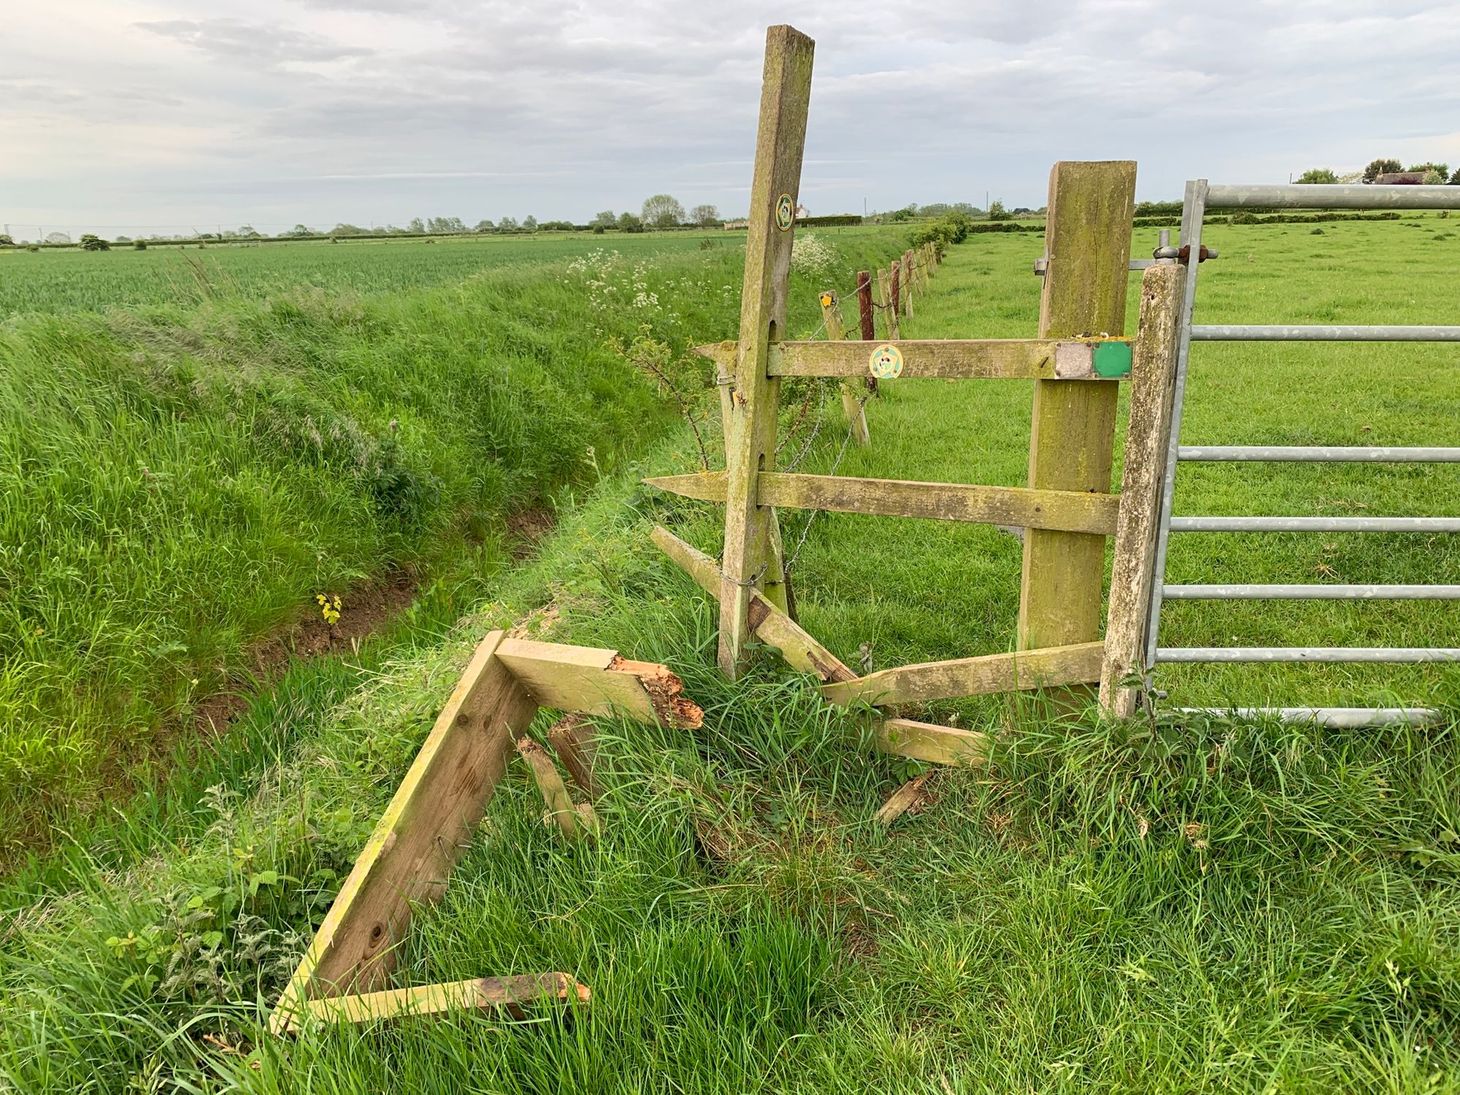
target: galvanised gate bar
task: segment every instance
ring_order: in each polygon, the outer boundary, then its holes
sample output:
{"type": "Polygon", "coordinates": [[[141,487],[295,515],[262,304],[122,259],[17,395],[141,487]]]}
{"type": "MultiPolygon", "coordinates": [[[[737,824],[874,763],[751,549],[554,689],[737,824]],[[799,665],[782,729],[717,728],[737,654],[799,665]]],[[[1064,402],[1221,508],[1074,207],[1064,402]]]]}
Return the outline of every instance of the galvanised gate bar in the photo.
{"type": "MultiPolygon", "coordinates": [[[[1230,599],[1460,599],[1460,585],[1304,584],[1233,584],[1167,585],[1164,580],[1170,533],[1221,532],[1460,532],[1460,517],[1240,517],[1174,516],[1172,510],[1175,475],[1179,463],[1228,461],[1460,463],[1460,447],[1272,446],[1182,446],[1179,440],[1191,342],[1200,341],[1460,342],[1460,326],[1372,325],[1202,325],[1192,323],[1200,264],[1189,261],[1179,321],[1178,342],[1169,433],[1148,598],[1144,659],[1148,689],[1155,666],[1162,663],[1269,662],[1355,662],[1412,663],[1460,660],[1460,648],[1246,647],[1162,647],[1157,638],[1163,600],[1230,599]]],[[[1180,241],[1186,254],[1200,255],[1203,221],[1206,210],[1250,208],[1460,210],[1460,188],[1443,186],[1306,185],[1273,186],[1222,186],[1195,179],[1186,185],[1180,241]]],[[[1396,721],[1424,721],[1434,716],[1432,711],[1383,708],[1280,708],[1270,712],[1289,719],[1316,719],[1333,726],[1354,726],[1396,721]]],[[[1261,713],[1260,709],[1244,708],[1238,712],[1261,713]]]]}

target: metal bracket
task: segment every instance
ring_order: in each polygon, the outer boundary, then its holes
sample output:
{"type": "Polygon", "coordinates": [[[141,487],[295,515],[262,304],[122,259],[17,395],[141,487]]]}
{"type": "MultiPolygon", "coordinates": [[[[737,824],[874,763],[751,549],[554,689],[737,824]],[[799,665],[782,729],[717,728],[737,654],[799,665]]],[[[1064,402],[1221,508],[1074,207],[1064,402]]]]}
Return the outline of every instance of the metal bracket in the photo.
{"type": "MultiPolygon", "coordinates": [[[[1188,251],[1185,247],[1179,249],[1171,245],[1169,229],[1161,229],[1158,235],[1158,245],[1154,250],[1152,259],[1133,259],[1128,264],[1128,271],[1142,271],[1157,263],[1188,262],[1188,251]]],[[[1033,262],[1033,271],[1036,276],[1044,277],[1048,268],[1048,256],[1042,256],[1033,262]]],[[[1215,249],[1203,246],[1200,253],[1200,261],[1206,261],[1218,258],[1218,253],[1215,249]]]]}

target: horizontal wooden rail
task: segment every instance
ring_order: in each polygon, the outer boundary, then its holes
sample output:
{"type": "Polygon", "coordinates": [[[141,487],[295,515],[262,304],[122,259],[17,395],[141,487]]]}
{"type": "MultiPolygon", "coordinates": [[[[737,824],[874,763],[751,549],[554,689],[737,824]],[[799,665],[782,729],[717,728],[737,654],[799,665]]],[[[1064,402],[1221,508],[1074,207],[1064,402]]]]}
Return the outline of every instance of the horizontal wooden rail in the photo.
{"type": "MultiPolygon", "coordinates": [[[[989,736],[978,732],[899,718],[879,718],[872,725],[873,744],[880,752],[949,765],[986,763],[989,751],[989,736]]],[[[815,639],[758,593],[753,593],[749,615],[750,627],[757,639],[778,650],[793,668],[812,674],[827,683],[856,681],[855,673],[815,639]]],[[[714,559],[657,525],[651,534],[651,541],[708,593],[718,597],[721,589],[721,570],[714,559]]]]}
{"type": "MultiPolygon", "coordinates": [[[[838,377],[888,376],[872,372],[871,357],[885,347],[893,347],[901,357],[900,378],[933,379],[1119,380],[1129,376],[1132,358],[1130,341],[1122,339],[1060,340],[1044,339],[1008,340],[893,340],[879,343],[860,341],[785,341],[770,345],[767,367],[769,376],[838,377]]],[[[732,341],[698,346],[696,352],[716,362],[727,373],[732,372],[738,344],[732,341]]]]}
{"type": "Polygon", "coordinates": [[[288,1016],[277,1033],[297,1030],[304,1019],[338,1023],[362,1023],[407,1016],[427,1016],[456,1011],[479,1010],[500,1010],[516,1017],[522,1017],[526,1005],[549,1003],[588,1003],[591,997],[590,989],[564,973],[482,978],[423,986],[309,1000],[288,1016]]]}
{"type": "Polygon", "coordinates": [[[1102,666],[1103,642],[1081,644],[910,665],[878,672],[852,681],[826,684],[822,687],[823,695],[832,703],[847,704],[863,701],[882,706],[906,704],[1099,681],[1102,666]]]}
{"type": "MultiPolygon", "coordinates": [[[[1115,532],[1119,506],[1118,495],[1008,487],[813,475],[798,473],[760,472],[756,494],[761,505],[875,515],[963,521],[1108,535],[1115,532]]],[[[645,479],[646,484],[686,497],[723,502],[726,491],[724,472],[704,472],[645,479]]]]}
{"type": "Polygon", "coordinates": [[[989,761],[991,741],[990,736],[982,732],[900,718],[888,718],[877,721],[873,727],[874,742],[879,752],[947,765],[982,765],[989,761]]]}

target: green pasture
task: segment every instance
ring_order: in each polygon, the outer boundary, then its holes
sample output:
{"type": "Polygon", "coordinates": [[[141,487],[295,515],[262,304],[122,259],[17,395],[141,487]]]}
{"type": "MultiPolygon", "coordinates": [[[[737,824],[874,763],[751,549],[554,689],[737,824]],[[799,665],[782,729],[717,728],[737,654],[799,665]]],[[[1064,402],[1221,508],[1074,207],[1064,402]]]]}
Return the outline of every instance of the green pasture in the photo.
{"type": "MultiPolygon", "coordinates": [[[[507,257],[438,287],[372,292],[312,284],[288,256],[341,254],[326,243],[223,251],[238,277],[212,282],[216,295],[199,302],[20,314],[0,325],[0,863],[97,810],[109,791],[150,786],[200,703],[221,690],[246,689],[256,668],[249,644],[312,612],[317,594],[344,595],[399,567],[429,582],[458,562],[470,575],[506,556],[501,541],[506,516],[525,509],[554,510],[564,489],[583,488],[621,466],[679,420],[668,384],[701,386],[700,368],[685,364],[685,348],[735,321],[743,239],[627,236],[624,251],[596,236],[546,243],[541,263],[510,264],[536,242],[360,245],[349,268],[381,285],[409,284],[424,253],[507,257]],[[247,292],[238,280],[251,270],[262,278],[247,292]],[[273,292],[269,278],[306,279],[273,292]]],[[[107,268],[122,276],[169,269],[180,256],[153,248],[141,253],[21,253],[0,258],[9,272],[36,262],[79,273],[107,268]]],[[[901,239],[877,231],[843,234],[826,260],[841,281],[857,263],[887,258],[901,239]]],[[[800,275],[802,323],[819,313],[806,276],[800,275]]]]}
{"type": "MultiPolygon", "coordinates": [[[[1460,1092],[1460,740],[1453,725],[1340,732],[1215,717],[1100,723],[1091,712],[1054,717],[1032,702],[951,705],[926,713],[997,733],[991,767],[938,772],[924,808],[883,830],[872,814],[918,766],[871,753],[860,716],[831,710],[769,650],[758,650],[750,676],[732,686],[714,670],[714,604],[646,542],[656,520],[712,552],[720,535],[718,509],[636,487],[639,476],[699,466],[689,428],[667,425],[561,504],[559,527],[534,558],[473,585],[476,611],[437,638],[417,637],[363,662],[286,679],[199,768],[218,782],[170,810],[120,811],[0,885],[0,1091],[491,1092],[1460,1092]],[[403,985],[501,973],[566,970],[593,987],[593,1004],[564,1017],[467,1015],[269,1038],[261,1022],[481,634],[547,608],[554,639],[606,645],[674,667],[707,714],[694,734],[602,719],[603,839],[571,847],[540,822],[541,804],[522,766],[512,767],[442,904],[419,917],[397,976],[403,985]]],[[[1008,533],[943,523],[782,513],[803,621],[849,663],[866,643],[875,668],[1012,647],[1021,545],[1008,533]]],[[[1443,444],[1457,392],[1454,347],[1200,347],[1195,351],[1185,439],[1192,442],[1443,444]]],[[[1450,322],[1457,243],[1439,217],[1396,222],[1212,228],[1222,258],[1203,270],[1198,320],[1450,322]]],[[[835,388],[785,385],[782,464],[807,447],[806,470],[1018,485],[1026,472],[1031,385],[1019,382],[888,383],[868,407],[872,446],[848,447],[835,388]]],[[[1450,469],[1212,467],[1181,475],[1181,513],[1455,513],[1450,469]]],[[[1173,552],[1173,580],[1454,581],[1452,548],[1389,537],[1191,536],[1173,552]]],[[[975,236],[951,251],[903,333],[913,337],[1028,336],[1036,332],[1038,236],[975,236]]],[[[1445,605],[1189,607],[1170,615],[1166,642],[1451,644],[1452,611],[1445,605]]],[[[1451,701],[1451,669],[1234,668],[1162,675],[1175,703],[1451,701]]],[[[696,277],[666,260],[660,294],[686,342],[733,336],[735,303],[692,314],[696,277]]],[[[814,292],[844,273],[793,281],[793,335],[816,331],[814,292]]],[[[707,378],[677,354],[675,376],[707,378]]]]}
{"type": "MultiPolygon", "coordinates": [[[[455,284],[480,273],[511,271],[520,276],[530,269],[565,262],[594,248],[614,249],[630,259],[645,260],[700,250],[738,252],[744,246],[744,232],[569,233],[397,240],[354,239],[191,245],[155,244],[140,252],[123,243],[106,252],[85,252],[78,249],[0,249],[0,317],[11,312],[58,312],[168,304],[195,304],[219,298],[259,298],[308,286],[334,291],[397,292],[455,284]]],[[[817,229],[832,239],[862,229],[817,229]]]]}

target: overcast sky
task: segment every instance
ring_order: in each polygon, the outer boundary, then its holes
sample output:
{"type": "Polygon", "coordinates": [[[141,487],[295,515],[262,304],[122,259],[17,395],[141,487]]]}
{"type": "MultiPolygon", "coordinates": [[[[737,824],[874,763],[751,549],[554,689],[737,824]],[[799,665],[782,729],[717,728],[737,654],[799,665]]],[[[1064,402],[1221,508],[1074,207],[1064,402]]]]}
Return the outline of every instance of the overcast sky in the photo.
{"type": "Polygon", "coordinates": [[[855,0],[806,8],[761,2],[373,0],[7,0],[0,52],[0,222],[122,232],[141,228],[404,222],[415,216],[586,218],[604,208],[637,210],[646,195],[667,190],[687,205],[712,202],[727,216],[746,209],[765,25],[789,18],[818,43],[802,200],[814,214],[889,208],[910,202],[1003,199],[1008,205],[1043,205],[1048,167],[1056,158],[1136,158],[1141,198],[1177,197],[1184,179],[1201,175],[1228,182],[1279,182],[1309,166],[1359,167],[1377,155],[1460,164],[1460,5],[1413,0],[1184,3],[1126,0],[992,2],[855,0]]]}

